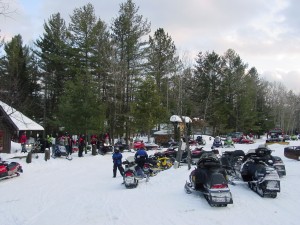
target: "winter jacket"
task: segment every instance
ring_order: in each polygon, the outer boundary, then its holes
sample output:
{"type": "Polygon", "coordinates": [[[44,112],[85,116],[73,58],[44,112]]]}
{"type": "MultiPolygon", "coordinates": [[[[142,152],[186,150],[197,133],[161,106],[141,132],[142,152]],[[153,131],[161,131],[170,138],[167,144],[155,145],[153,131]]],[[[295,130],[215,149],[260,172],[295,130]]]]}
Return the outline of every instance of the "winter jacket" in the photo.
{"type": "Polygon", "coordinates": [[[85,141],[84,137],[80,137],[78,141],[79,146],[84,146],[85,145],[85,141]]]}
{"type": "Polygon", "coordinates": [[[27,137],[24,133],[23,135],[21,135],[20,139],[20,143],[23,144],[25,144],[27,141],[27,137]]]}
{"type": "Polygon", "coordinates": [[[122,163],[122,154],[119,152],[115,152],[117,153],[114,153],[112,157],[113,161],[114,164],[121,165],[122,163]]]}
{"type": "Polygon", "coordinates": [[[144,149],[140,149],[136,152],[135,157],[135,159],[139,159],[140,158],[144,159],[148,159],[148,155],[146,151],[144,149]]]}

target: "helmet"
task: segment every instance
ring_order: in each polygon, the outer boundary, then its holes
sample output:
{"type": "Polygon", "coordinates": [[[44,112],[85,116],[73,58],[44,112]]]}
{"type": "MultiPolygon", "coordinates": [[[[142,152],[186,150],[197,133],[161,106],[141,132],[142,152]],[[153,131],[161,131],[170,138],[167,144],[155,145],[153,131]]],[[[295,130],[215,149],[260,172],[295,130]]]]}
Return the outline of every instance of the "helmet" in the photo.
{"type": "Polygon", "coordinates": [[[117,147],[115,147],[114,150],[114,152],[120,152],[120,149],[117,147]]]}

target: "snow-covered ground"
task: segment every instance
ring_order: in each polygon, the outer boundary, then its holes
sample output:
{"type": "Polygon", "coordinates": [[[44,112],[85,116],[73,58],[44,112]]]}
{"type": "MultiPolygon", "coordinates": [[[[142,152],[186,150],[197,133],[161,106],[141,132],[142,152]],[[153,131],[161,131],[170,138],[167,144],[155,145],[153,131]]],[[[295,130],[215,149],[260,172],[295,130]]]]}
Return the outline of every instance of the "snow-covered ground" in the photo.
{"type": "MultiPolygon", "coordinates": [[[[141,181],[136,189],[126,189],[122,184],[122,178],[118,173],[117,178],[112,178],[112,165],[111,154],[92,156],[90,152],[79,159],[75,153],[72,161],[61,158],[44,161],[42,155],[37,159],[33,158],[32,163],[26,164],[25,159],[13,159],[22,165],[24,172],[21,176],[14,178],[0,181],[0,225],[7,225],[142,225],[190,225],[203,224],[242,225],[252,224],[268,225],[299,224],[300,200],[300,162],[285,158],[283,154],[284,145],[274,144],[269,147],[274,150],[273,154],[282,157],[286,167],[287,175],[281,179],[281,191],[275,199],[261,197],[249,189],[247,184],[243,183],[229,186],[233,196],[233,204],[220,208],[210,206],[201,194],[185,194],[184,185],[191,171],[184,165],[177,169],[172,168],[161,172],[156,176],[151,178],[149,182],[141,181]]],[[[260,144],[264,143],[264,140],[256,140],[255,144],[248,145],[236,144],[235,149],[241,149],[245,151],[255,148],[260,144]]],[[[7,159],[22,154],[18,152],[13,154],[1,154],[2,159],[7,159]]],[[[206,143],[205,149],[209,151],[212,143],[205,135],[206,143]]],[[[300,145],[300,141],[290,141],[290,145],[300,145]]],[[[129,152],[123,153],[124,158],[135,153],[129,152]]],[[[155,150],[147,152],[154,155],[155,150]]],[[[218,148],[221,152],[226,150],[218,148]]]]}

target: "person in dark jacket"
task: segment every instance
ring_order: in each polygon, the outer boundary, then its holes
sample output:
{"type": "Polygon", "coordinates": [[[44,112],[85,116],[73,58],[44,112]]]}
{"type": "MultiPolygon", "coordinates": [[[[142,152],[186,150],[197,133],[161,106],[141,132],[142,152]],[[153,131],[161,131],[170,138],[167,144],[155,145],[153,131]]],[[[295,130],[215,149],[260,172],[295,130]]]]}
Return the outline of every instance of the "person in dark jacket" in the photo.
{"type": "Polygon", "coordinates": [[[148,159],[148,155],[146,151],[145,152],[144,148],[140,148],[140,150],[139,148],[135,155],[135,161],[137,164],[141,169],[143,168],[145,163],[148,159]]]}
{"type": "Polygon", "coordinates": [[[113,164],[113,178],[117,177],[116,176],[117,170],[118,169],[121,175],[124,176],[124,168],[122,166],[122,154],[120,152],[119,148],[115,148],[114,151],[113,156],[112,154],[113,164]]]}
{"type": "Polygon", "coordinates": [[[78,140],[78,157],[83,157],[83,152],[85,145],[85,139],[84,135],[80,135],[79,139],[78,140]]]}

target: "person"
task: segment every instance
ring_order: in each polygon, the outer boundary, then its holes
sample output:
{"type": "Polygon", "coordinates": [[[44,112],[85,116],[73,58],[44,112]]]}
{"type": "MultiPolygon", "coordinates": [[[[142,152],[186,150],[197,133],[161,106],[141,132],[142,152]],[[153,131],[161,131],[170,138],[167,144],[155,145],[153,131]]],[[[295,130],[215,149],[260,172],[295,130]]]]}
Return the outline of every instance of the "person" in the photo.
{"type": "Polygon", "coordinates": [[[135,161],[137,164],[141,169],[143,168],[145,163],[148,159],[148,155],[144,148],[139,148],[136,153],[134,157],[135,159],[135,161]]]}
{"type": "Polygon", "coordinates": [[[72,152],[72,140],[69,134],[66,132],[64,138],[64,145],[66,149],[67,156],[66,157],[67,159],[71,159],[72,157],[71,158],[72,152]]]}
{"type": "Polygon", "coordinates": [[[20,139],[21,146],[22,148],[21,152],[27,153],[25,152],[27,152],[26,148],[26,144],[27,140],[26,132],[24,131],[21,136],[20,139]]]}
{"type": "Polygon", "coordinates": [[[117,177],[116,176],[117,170],[118,169],[122,177],[123,175],[124,177],[124,168],[122,166],[122,154],[120,152],[119,148],[116,147],[114,150],[114,152],[112,156],[113,162],[113,178],[117,177]]]}
{"type": "Polygon", "coordinates": [[[83,157],[83,152],[85,144],[85,138],[83,134],[81,135],[80,136],[78,140],[78,146],[79,148],[78,153],[78,157],[83,157]]]}
{"type": "MultiPolygon", "coordinates": [[[[54,156],[55,151],[55,147],[57,143],[58,140],[56,139],[58,138],[52,137],[51,136],[51,140],[52,152],[52,156],[54,156]]],[[[57,137],[57,135],[55,136],[57,137]]]]}
{"type": "Polygon", "coordinates": [[[109,145],[109,140],[110,138],[108,133],[105,133],[104,138],[105,144],[108,145],[109,145]]]}

